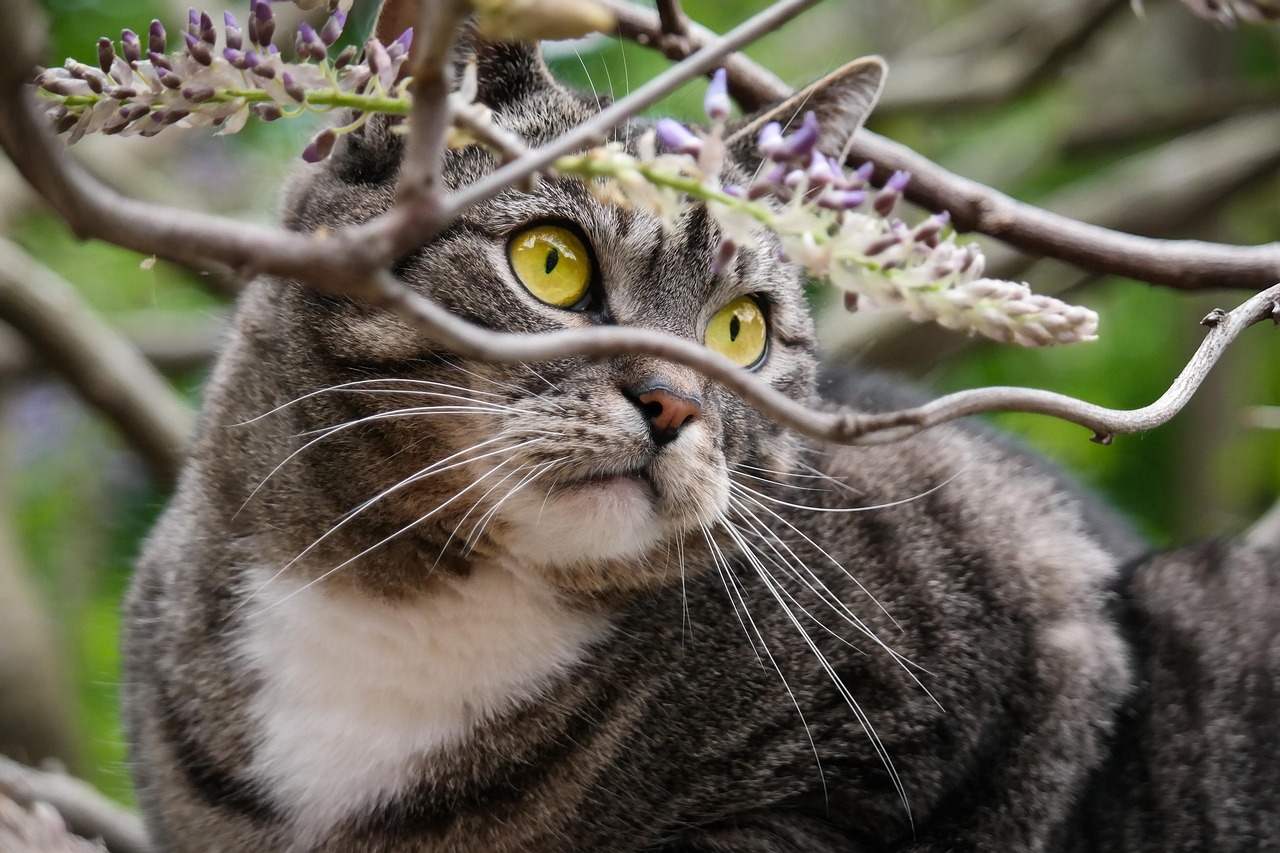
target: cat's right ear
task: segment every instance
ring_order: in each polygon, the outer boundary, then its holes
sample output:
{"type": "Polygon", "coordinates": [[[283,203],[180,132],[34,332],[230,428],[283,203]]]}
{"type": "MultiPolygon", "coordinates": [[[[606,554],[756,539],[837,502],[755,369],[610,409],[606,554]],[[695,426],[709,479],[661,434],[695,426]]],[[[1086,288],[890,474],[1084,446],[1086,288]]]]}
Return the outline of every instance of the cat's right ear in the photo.
{"type": "Polygon", "coordinates": [[[863,124],[879,99],[887,72],[886,62],[878,56],[869,56],[854,60],[781,102],[747,117],[742,124],[731,129],[726,141],[732,151],[750,160],[761,129],[770,122],[778,121],[785,132],[798,125],[806,112],[814,112],[818,120],[820,131],[819,149],[831,155],[839,154],[843,163],[854,134],[863,124]]]}
{"type": "MultiPolygon", "coordinates": [[[[536,43],[504,42],[484,38],[477,32],[473,19],[468,19],[459,32],[455,53],[459,75],[466,62],[474,60],[477,67],[477,101],[497,111],[507,104],[513,103],[532,94],[561,88],[552,76],[543,59],[541,49],[536,43]]],[[[389,44],[415,24],[419,14],[419,0],[386,0],[381,7],[374,30],[375,37],[384,44],[389,44]]],[[[402,73],[410,73],[407,63],[402,73]]]]}

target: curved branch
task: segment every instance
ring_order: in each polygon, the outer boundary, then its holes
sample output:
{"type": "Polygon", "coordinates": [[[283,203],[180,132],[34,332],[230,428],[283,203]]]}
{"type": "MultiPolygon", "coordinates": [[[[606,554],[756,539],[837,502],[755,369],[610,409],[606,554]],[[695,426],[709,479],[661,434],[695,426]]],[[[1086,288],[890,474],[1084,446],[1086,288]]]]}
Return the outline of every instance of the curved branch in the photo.
{"type": "MultiPolygon", "coordinates": [[[[1236,287],[1262,289],[1280,280],[1280,242],[1253,246],[1238,246],[1191,240],[1164,240],[1131,235],[1088,224],[1018,201],[991,188],[956,175],[905,146],[864,129],[855,135],[850,156],[857,161],[873,160],[877,168],[876,179],[882,181],[895,171],[909,171],[913,176],[904,193],[909,200],[933,211],[949,211],[955,229],[985,233],[1021,250],[1066,261],[1089,272],[1118,275],[1178,288],[1236,287]]],[[[791,88],[743,56],[727,67],[731,92],[746,110],[789,97],[791,88]]],[[[618,18],[620,33],[641,43],[653,43],[663,34],[657,14],[622,0],[603,0],[618,18]]],[[[705,28],[691,25],[683,41],[692,50],[715,37],[705,28]]]]}
{"type": "Polygon", "coordinates": [[[385,271],[372,280],[362,297],[404,319],[410,326],[454,353],[491,362],[543,361],[572,357],[604,358],[621,353],[644,354],[683,364],[720,383],[776,422],[800,434],[840,444],[873,444],[899,440],[931,427],[976,414],[1012,411],[1051,415],[1094,430],[1094,440],[1108,445],[1114,435],[1144,432],[1168,421],[1184,406],[1228,345],[1246,328],[1268,318],[1280,325],[1280,283],[1263,291],[1230,312],[1215,310],[1201,322],[1211,328],[1200,348],[1167,392],[1149,406],[1129,411],[1109,409],[1053,392],[1017,387],[988,387],[950,394],[913,409],[871,415],[850,410],[816,411],[774,389],[771,385],[693,341],[642,328],[600,327],[534,334],[494,332],[470,324],[421,294],[407,288],[385,271]]]}
{"type": "Polygon", "coordinates": [[[144,457],[159,480],[170,484],[176,477],[193,423],[192,413],[158,373],[126,338],[104,323],[82,300],[75,288],[7,241],[0,240],[0,321],[6,321],[90,403],[115,423],[132,446],[144,457]]]}
{"type": "MultiPolygon", "coordinates": [[[[600,358],[623,353],[650,354],[692,367],[736,393],[782,425],[812,437],[843,443],[894,440],[931,426],[979,412],[1016,410],[1055,415],[1091,428],[1101,437],[1151,428],[1177,411],[1224,346],[1245,326],[1275,312],[1276,289],[1225,316],[1174,388],[1153,406],[1133,412],[1116,412],[1056,394],[1028,389],[990,388],[951,395],[910,411],[871,415],[848,411],[816,413],[695,342],[644,329],[604,327],[534,335],[499,334],[475,327],[404,285],[386,270],[405,240],[424,224],[424,217],[398,204],[379,219],[325,236],[307,236],[245,226],[218,218],[178,212],[126,199],[110,192],[62,157],[52,154],[53,141],[34,112],[13,63],[25,56],[25,45],[13,45],[0,29],[0,140],[33,184],[80,230],[141,251],[214,259],[234,251],[232,263],[277,274],[322,291],[356,297],[389,310],[440,345],[466,356],[493,361],[538,361],[575,356],[600,358]]],[[[529,153],[441,202],[439,223],[500,189],[546,168],[557,156],[582,148],[686,80],[717,67],[725,55],[812,4],[816,0],[783,0],[732,31],[555,142],[529,153]]],[[[1280,280],[1280,246],[1249,249],[1133,238],[1031,208],[945,172],[902,146],[881,139],[918,173],[945,175],[944,189],[981,206],[988,233],[1036,234],[1069,232],[1103,252],[1117,272],[1116,253],[1179,258],[1189,254],[1196,263],[1224,266],[1269,249],[1275,270],[1266,281],[1280,280]],[[998,199],[1030,212],[1024,222],[1002,210],[998,199]]],[[[1169,270],[1157,263],[1136,277],[1157,280],[1169,270]]],[[[750,85],[775,85],[762,72],[748,77],[750,85]]],[[[688,38],[698,42],[702,30],[689,24],[688,38]]],[[[655,34],[662,34],[656,14],[648,12],[655,34]]],[[[880,166],[894,165],[893,158],[879,157],[880,166]]]]}
{"type": "Polygon", "coordinates": [[[895,65],[880,103],[880,109],[887,113],[955,111],[990,106],[1028,93],[1052,78],[1061,67],[1090,43],[1094,36],[1120,11],[1129,8],[1126,0],[1085,0],[1081,3],[1049,9],[1037,8],[1035,15],[1002,48],[978,47],[962,57],[925,57],[903,61],[895,65]]]}
{"type": "Polygon", "coordinates": [[[147,853],[151,849],[141,819],[110,800],[83,781],[62,773],[42,771],[22,765],[0,756],[0,797],[8,797],[21,806],[30,807],[38,803],[46,803],[56,810],[72,831],[86,838],[101,838],[110,853],[147,853]]]}

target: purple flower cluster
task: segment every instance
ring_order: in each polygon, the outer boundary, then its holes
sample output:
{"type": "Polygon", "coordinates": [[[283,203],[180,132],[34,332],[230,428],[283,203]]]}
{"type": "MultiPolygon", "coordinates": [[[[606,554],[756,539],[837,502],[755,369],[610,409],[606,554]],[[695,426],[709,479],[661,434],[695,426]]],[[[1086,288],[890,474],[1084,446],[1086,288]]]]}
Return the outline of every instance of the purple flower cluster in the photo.
{"type": "Polygon", "coordinates": [[[267,121],[301,109],[358,106],[356,96],[378,95],[395,96],[400,67],[407,58],[411,30],[387,47],[372,39],[357,62],[357,47],[348,47],[330,62],[329,51],[343,31],[347,14],[337,7],[319,30],[302,21],[292,39],[295,58],[287,62],[274,42],[278,26],[269,0],[251,0],[249,16],[244,26],[228,11],[220,29],[209,14],[191,10],[178,50],[168,52],[171,40],[160,21],[153,21],[144,39],[128,28],[122,32],[119,53],[110,39],[99,39],[97,68],[69,59],[63,67],[43,70],[35,81],[43,93],[57,101],[48,114],[57,132],[70,132],[73,143],[87,133],[154,135],[171,125],[219,127],[224,134],[241,130],[251,113],[267,121]]]}
{"type": "MultiPolygon", "coordinates": [[[[852,310],[874,306],[904,311],[912,320],[937,322],[943,326],[1033,347],[1092,339],[1098,320],[1094,312],[1032,293],[1025,284],[982,278],[984,259],[976,244],[957,245],[946,212],[928,217],[913,226],[893,216],[911,175],[895,171],[878,190],[871,183],[875,166],[868,162],[851,171],[820,150],[821,128],[815,113],[805,113],[798,127],[788,134],[778,122],[767,123],[758,136],[758,150],[764,165],[747,187],[720,186],[717,168],[724,155],[723,125],[729,109],[722,75],[718,75],[708,92],[707,111],[713,126],[709,133],[692,130],[675,120],[659,120],[654,133],[669,153],[661,155],[641,154],[639,167],[650,182],[662,182],[664,171],[699,180],[700,194],[723,233],[713,264],[713,274],[727,266],[738,246],[752,242],[762,225],[779,236],[783,257],[845,290],[845,305],[852,310]]],[[[630,201],[659,198],[620,175],[616,179],[630,201]]],[[[673,219],[682,206],[667,195],[651,205],[666,219],[673,219]]]]}

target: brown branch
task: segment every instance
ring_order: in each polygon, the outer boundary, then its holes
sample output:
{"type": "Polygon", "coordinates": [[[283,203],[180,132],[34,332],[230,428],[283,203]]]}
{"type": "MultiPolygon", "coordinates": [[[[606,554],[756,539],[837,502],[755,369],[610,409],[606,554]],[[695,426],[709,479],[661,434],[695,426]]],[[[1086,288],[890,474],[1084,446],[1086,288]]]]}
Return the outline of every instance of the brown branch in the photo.
{"type": "Polygon", "coordinates": [[[535,334],[494,332],[471,325],[425,297],[405,287],[387,271],[378,275],[368,301],[399,316],[427,337],[461,356],[492,362],[546,361],[571,357],[606,358],[622,352],[651,355],[688,366],[725,386],[781,425],[807,436],[842,444],[871,444],[900,440],[928,428],[975,414],[1014,411],[1051,415],[1091,429],[1100,443],[1109,443],[1114,435],[1142,432],[1165,423],[1183,407],[1225,349],[1245,328],[1268,318],[1280,323],[1280,284],[1276,284],[1229,312],[1215,311],[1202,322],[1211,329],[1198,351],[1166,393],[1149,406],[1129,411],[1110,409],[1044,390],[1009,387],[989,387],[950,394],[917,408],[881,414],[867,414],[850,411],[818,412],[790,398],[723,357],[694,342],[640,328],[604,327],[535,334]]]}
{"type": "MultiPolygon", "coordinates": [[[[933,211],[948,211],[957,230],[983,232],[1021,250],[1066,261],[1093,273],[1119,275],[1178,288],[1235,287],[1262,289],[1280,280],[1280,242],[1253,246],[1235,246],[1195,240],[1161,240],[1117,232],[1032,206],[951,172],[901,144],[864,129],[855,135],[850,155],[854,161],[872,160],[877,166],[877,181],[898,170],[911,172],[913,178],[904,193],[909,200],[933,211]]],[[[787,97],[792,90],[749,60],[739,57],[741,61],[726,65],[734,98],[748,111],[787,97]]],[[[651,43],[662,34],[657,14],[622,0],[603,0],[618,17],[620,34],[639,40],[639,35],[651,43]]],[[[686,39],[691,48],[705,43],[710,34],[704,28],[691,27],[686,39]]]]}
{"type": "Polygon", "coordinates": [[[0,319],[8,323],[91,404],[116,424],[127,441],[145,458],[160,482],[169,483],[176,477],[193,422],[191,412],[168,384],[125,338],[104,323],[81,299],[75,288],[7,241],[0,240],[0,319]]]}
{"type": "Polygon", "coordinates": [[[1075,4],[1063,4],[1048,10],[1039,9],[1007,47],[993,49],[977,49],[963,56],[929,57],[895,63],[879,107],[882,113],[956,111],[994,105],[1031,92],[1051,79],[1060,68],[1090,43],[1093,38],[1118,12],[1129,9],[1126,0],[1086,0],[1075,4]]]}
{"type": "Polygon", "coordinates": [[[110,853],[147,853],[151,848],[141,821],[137,816],[111,801],[85,782],[62,773],[37,770],[0,757],[0,798],[7,797],[26,809],[42,802],[53,807],[73,832],[86,838],[101,838],[110,853]]]}
{"type": "MultiPolygon", "coordinates": [[[[0,140],[30,180],[84,231],[137,249],[137,240],[155,246],[154,228],[178,244],[169,250],[208,258],[227,248],[241,253],[243,264],[289,277],[320,290],[354,296],[391,311],[442,346],[466,356],[493,361],[536,361],[576,356],[602,358],[624,352],[650,354],[687,365],[716,380],[787,427],[809,436],[847,443],[898,438],[936,424],[979,412],[1015,409],[1056,415],[1089,427],[1101,435],[1145,430],[1173,415],[1188,390],[1241,326],[1230,320],[1205,343],[1212,355],[1195,360],[1177,386],[1156,404],[1133,413],[1115,412],[1058,395],[1025,389],[984,389],[945,397],[919,409],[879,415],[844,412],[814,412],[697,343],[644,329],[604,327],[528,336],[490,332],[471,325],[403,285],[385,269],[403,241],[425,223],[422,215],[403,212],[403,203],[373,222],[318,239],[245,227],[217,219],[167,211],[114,196],[53,151],[50,139],[28,102],[13,61],[0,34],[0,77],[0,140]]],[[[584,147],[682,82],[720,65],[727,54],[807,7],[815,0],[784,0],[759,14],[555,142],[527,154],[443,201],[440,222],[508,185],[546,169],[559,155],[584,147]]],[[[1042,223],[1064,220],[1067,226],[1106,238],[1133,241],[1152,252],[1157,244],[1167,253],[1171,244],[1120,235],[1025,207],[1042,223]]],[[[987,206],[995,193],[950,175],[949,191],[968,191],[987,206]]],[[[916,170],[939,169],[903,147],[901,157],[924,161],[916,170]]],[[[1215,247],[1233,259],[1249,250],[1215,247]]],[[[768,82],[764,75],[752,75],[750,82],[768,82]]],[[[691,41],[700,32],[690,26],[691,41]]],[[[1215,255],[1212,249],[1196,258],[1215,255]]]]}

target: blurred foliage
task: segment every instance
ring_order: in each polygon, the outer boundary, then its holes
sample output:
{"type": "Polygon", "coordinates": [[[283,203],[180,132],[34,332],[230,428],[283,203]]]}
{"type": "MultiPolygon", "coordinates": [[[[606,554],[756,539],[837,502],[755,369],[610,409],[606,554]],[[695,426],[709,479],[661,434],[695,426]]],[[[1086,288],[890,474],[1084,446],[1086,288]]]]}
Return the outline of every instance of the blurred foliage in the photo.
{"type": "MultiPolygon", "coordinates": [[[[60,638],[75,682],[90,779],[116,797],[129,800],[115,698],[119,676],[117,607],[139,542],[165,499],[149,483],[140,462],[111,431],[52,379],[2,379],[0,404],[10,489],[26,559],[63,631],[60,638]]],[[[1124,13],[1052,81],[1029,94],[999,106],[938,115],[900,113],[874,127],[956,170],[1032,202],[1168,140],[1135,137],[1088,153],[1070,154],[1062,142],[1074,125],[1103,113],[1176,105],[1206,82],[1280,92],[1280,40],[1275,31],[1250,27],[1224,33],[1190,17],[1177,4],[1150,2],[1145,22],[1124,13]]],[[[1089,443],[1085,430],[1047,418],[1013,415],[994,419],[1017,432],[1120,507],[1158,544],[1238,531],[1276,498],[1280,479],[1280,435],[1245,427],[1240,414],[1249,406],[1280,404],[1280,341],[1262,327],[1244,334],[1190,408],[1167,427],[1105,447],[1089,443]]],[[[1103,279],[1072,295],[1103,314],[1102,341],[1076,348],[1029,352],[976,344],[939,365],[897,365],[942,391],[987,384],[1022,384],[1052,389],[1107,405],[1136,408],[1162,393],[1202,336],[1196,321],[1212,306],[1232,307],[1244,298],[1241,292],[1188,295],[1125,281],[1103,279]]],[[[264,221],[272,217],[275,190],[309,134],[305,123],[279,122],[227,140],[170,133],[167,140],[85,140],[126,164],[112,180],[166,199],[264,221]]],[[[750,54],[792,84],[803,83],[861,53],[879,52],[892,59],[924,35],[944,30],[986,4],[968,0],[910,0],[876,5],[849,0],[825,4],[749,49],[750,54]]],[[[182,311],[212,318],[221,302],[188,270],[160,263],[144,269],[143,258],[102,244],[78,244],[58,222],[37,211],[11,213],[9,236],[74,283],[109,318],[136,320],[149,311],[182,311]]],[[[52,23],[50,56],[93,61],[97,36],[117,36],[121,26],[142,31],[158,15],[176,32],[186,8],[154,0],[45,0],[52,23]]],[[[654,52],[600,37],[551,48],[551,64],[562,80],[617,96],[669,64],[654,52]]],[[[1174,234],[1243,243],[1280,239],[1280,179],[1273,173],[1228,196],[1174,234]]],[[[765,0],[730,4],[693,0],[685,5],[693,18],[721,32],[767,4],[765,0]]],[[[704,83],[695,82],[665,100],[655,111],[685,118],[697,117],[704,83]]],[[[373,8],[364,1],[352,18],[368,28],[373,8]]],[[[199,376],[179,376],[174,381],[194,396],[199,376]]],[[[1023,15],[1036,3],[994,0],[1023,15]]]]}

